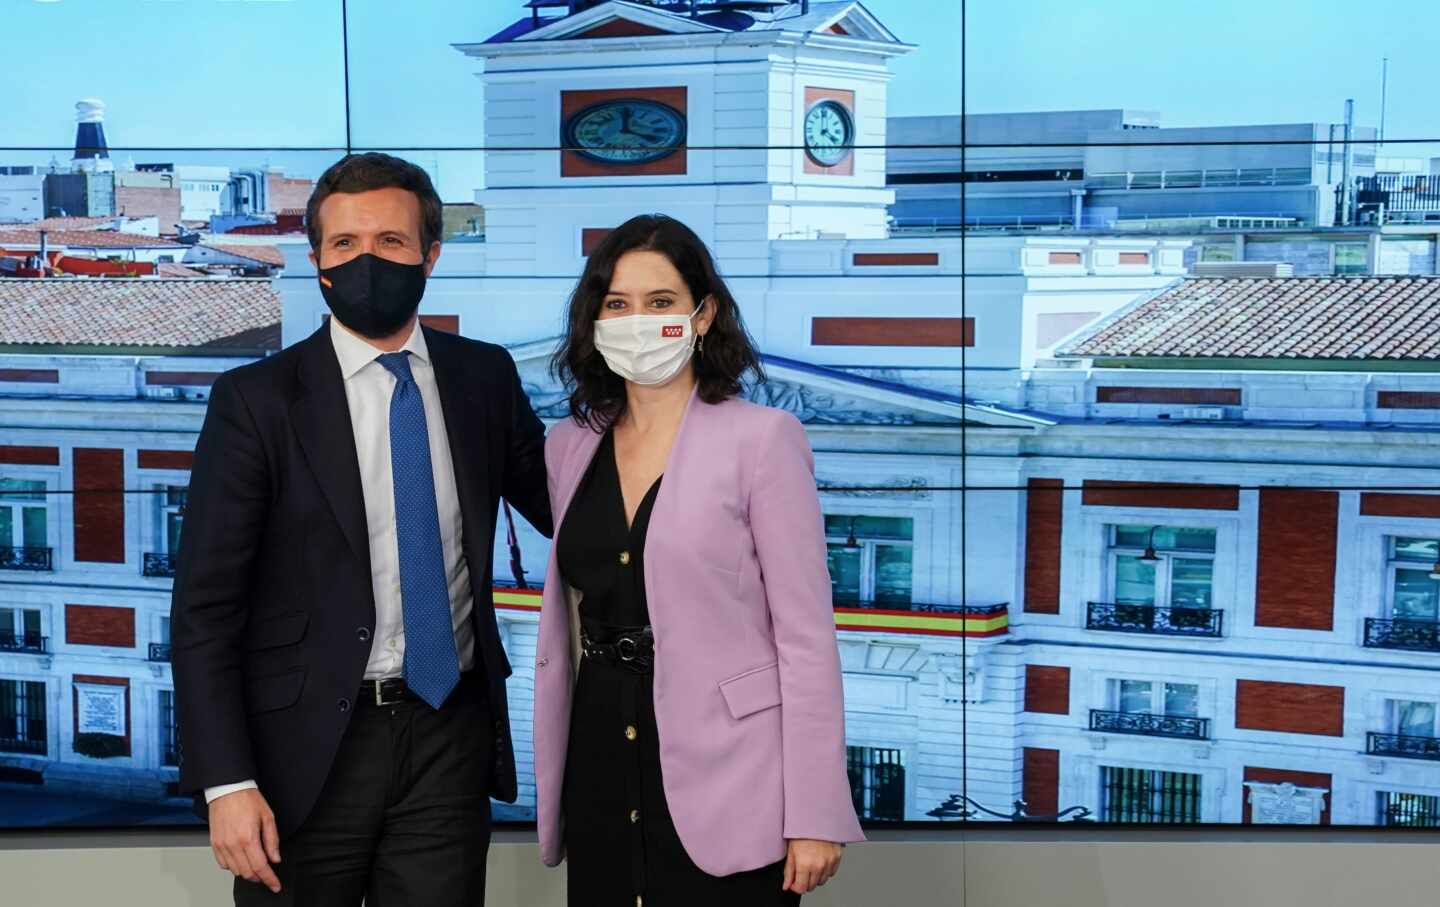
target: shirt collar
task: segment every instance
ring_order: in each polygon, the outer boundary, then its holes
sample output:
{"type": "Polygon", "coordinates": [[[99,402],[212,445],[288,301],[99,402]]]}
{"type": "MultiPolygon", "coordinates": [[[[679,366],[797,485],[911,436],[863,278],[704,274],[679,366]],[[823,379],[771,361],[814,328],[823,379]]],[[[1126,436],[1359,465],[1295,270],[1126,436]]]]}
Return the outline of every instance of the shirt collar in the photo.
{"type": "MultiPolygon", "coordinates": [[[[382,351],[340,325],[333,315],[330,319],[330,336],[338,358],[343,378],[347,380],[382,355],[382,351]]],[[[409,352],[417,359],[429,363],[428,347],[418,319],[411,334],[401,349],[409,352]]]]}

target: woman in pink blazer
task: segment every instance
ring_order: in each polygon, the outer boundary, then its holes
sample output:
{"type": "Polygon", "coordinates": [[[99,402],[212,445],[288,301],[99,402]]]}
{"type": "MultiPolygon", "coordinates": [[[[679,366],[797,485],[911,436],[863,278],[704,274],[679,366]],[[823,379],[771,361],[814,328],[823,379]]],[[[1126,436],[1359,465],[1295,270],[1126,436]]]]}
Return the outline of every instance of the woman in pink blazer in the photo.
{"type": "Polygon", "coordinates": [[[614,229],[590,257],[570,304],[567,336],[554,361],[569,392],[571,417],[553,428],[545,450],[557,530],[544,588],[536,662],[534,737],[540,848],[547,866],[568,859],[571,904],[673,907],[789,905],[836,873],[844,843],[863,840],[851,799],[845,760],[842,689],[822,521],[806,433],[793,415],[738,399],[747,372],[764,379],[736,306],[702,242],[679,221],[647,214],[614,229]]]}

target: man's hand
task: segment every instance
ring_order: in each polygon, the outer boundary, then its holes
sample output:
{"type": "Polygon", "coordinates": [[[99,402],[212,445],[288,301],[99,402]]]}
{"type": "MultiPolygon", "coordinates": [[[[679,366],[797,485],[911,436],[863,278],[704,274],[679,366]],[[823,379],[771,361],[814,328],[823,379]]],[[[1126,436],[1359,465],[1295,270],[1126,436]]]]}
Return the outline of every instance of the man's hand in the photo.
{"type": "Polygon", "coordinates": [[[212,849],[220,867],[252,882],[261,883],[277,894],[282,887],[270,864],[280,862],[279,837],[273,813],[259,791],[252,788],[221,796],[210,803],[208,809],[212,849]]]}
{"type": "Polygon", "coordinates": [[[822,885],[837,873],[843,850],[842,845],[826,841],[803,839],[788,840],[788,850],[782,890],[790,890],[803,895],[822,885]]]}

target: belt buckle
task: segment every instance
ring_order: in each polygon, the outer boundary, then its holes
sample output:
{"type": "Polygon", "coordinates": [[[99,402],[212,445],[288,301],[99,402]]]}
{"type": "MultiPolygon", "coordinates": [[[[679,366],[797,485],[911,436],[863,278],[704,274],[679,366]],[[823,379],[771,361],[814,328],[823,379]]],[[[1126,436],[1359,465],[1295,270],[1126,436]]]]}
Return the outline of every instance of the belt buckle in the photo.
{"type": "Polygon", "coordinates": [[[375,697],[375,705],[381,707],[393,704],[397,704],[402,701],[401,699],[389,700],[385,699],[383,693],[383,687],[384,679],[374,681],[375,697]]]}
{"type": "Polygon", "coordinates": [[[634,660],[638,651],[638,644],[634,637],[626,635],[621,637],[616,640],[615,645],[617,656],[621,662],[630,662],[634,660]],[[628,654],[626,647],[628,643],[628,654]]]}

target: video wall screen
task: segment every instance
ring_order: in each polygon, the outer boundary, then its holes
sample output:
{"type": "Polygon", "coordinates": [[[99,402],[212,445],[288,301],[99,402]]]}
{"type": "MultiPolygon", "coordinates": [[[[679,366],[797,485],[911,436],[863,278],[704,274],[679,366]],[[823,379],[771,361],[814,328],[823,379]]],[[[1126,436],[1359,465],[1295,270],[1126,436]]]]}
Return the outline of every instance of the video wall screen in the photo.
{"type": "MultiPolygon", "coordinates": [[[[568,295],[594,246],[629,216],[657,211],[686,221],[709,245],[763,354],[768,381],[746,394],[799,417],[815,452],[846,698],[847,754],[853,801],[867,825],[963,823],[1440,826],[1440,124],[1427,93],[1425,43],[1394,36],[1434,32],[1438,14],[1412,0],[1375,0],[1363,22],[1331,0],[1212,0],[1194,27],[1178,30],[1139,0],[909,2],[563,2],[421,0],[405,13],[335,0],[84,4],[64,0],[14,4],[6,27],[42,39],[13,43],[8,65],[28,87],[0,113],[0,826],[161,826],[199,822],[179,788],[168,609],[195,442],[216,376],[299,343],[326,324],[303,211],[319,174],[348,153],[384,150],[424,167],[444,201],[443,251],[420,308],[425,325],[505,345],[536,411],[551,425],[566,417],[565,394],[548,370],[568,295]]],[[[494,606],[513,672],[508,692],[521,789],[516,804],[494,803],[498,822],[535,820],[531,717],[538,610],[550,543],[519,517],[496,532],[494,606]]]]}

